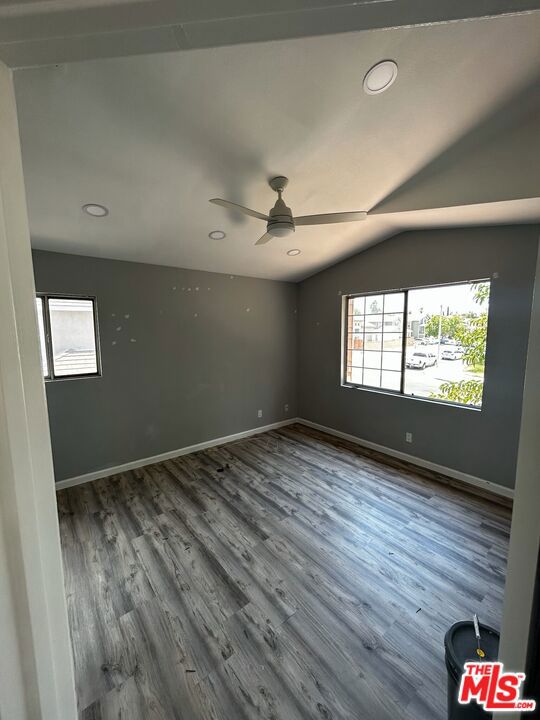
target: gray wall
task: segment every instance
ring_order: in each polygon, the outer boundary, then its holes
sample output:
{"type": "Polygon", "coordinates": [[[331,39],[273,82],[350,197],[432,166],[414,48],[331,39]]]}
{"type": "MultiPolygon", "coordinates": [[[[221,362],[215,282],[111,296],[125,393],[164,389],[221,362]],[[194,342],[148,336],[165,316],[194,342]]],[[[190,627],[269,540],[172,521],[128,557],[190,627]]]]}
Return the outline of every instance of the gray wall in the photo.
{"type": "Polygon", "coordinates": [[[299,337],[298,342],[299,416],[379,444],[509,487],[514,486],[526,356],[539,230],[538,226],[499,227],[434,230],[403,233],[318,274],[299,284],[299,337]],[[427,401],[340,386],[341,358],[341,293],[364,292],[451,282],[492,276],[498,274],[492,283],[489,314],[485,385],[482,410],[478,411],[427,401]],[[413,445],[405,442],[405,431],[413,432],[413,445]]]}
{"type": "Polygon", "coordinates": [[[47,396],[57,480],[128,462],[298,415],[310,420],[509,487],[514,485],[524,374],[539,228],[532,226],[421,231],[401,234],[295,285],[227,275],[37,251],[33,252],[37,291],[97,295],[104,377],[47,383],[47,396]],[[499,273],[492,283],[483,410],[479,411],[340,386],[341,293],[371,291],[450,282],[490,276],[499,273]],[[405,444],[405,431],[413,432],[414,444],[405,444]],[[257,419],[257,409],[263,409],[263,419],[257,419]]]}
{"type": "Polygon", "coordinates": [[[97,296],[103,372],[102,378],[68,380],[46,383],[56,480],[62,479],[113,466],[296,416],[296,384],[297,288],[294,284],[133,263],[37,251],[33,255],[37,291],[97,296]],[[257,410],[262,409],[263,419],[257,418],[257,410]]]}

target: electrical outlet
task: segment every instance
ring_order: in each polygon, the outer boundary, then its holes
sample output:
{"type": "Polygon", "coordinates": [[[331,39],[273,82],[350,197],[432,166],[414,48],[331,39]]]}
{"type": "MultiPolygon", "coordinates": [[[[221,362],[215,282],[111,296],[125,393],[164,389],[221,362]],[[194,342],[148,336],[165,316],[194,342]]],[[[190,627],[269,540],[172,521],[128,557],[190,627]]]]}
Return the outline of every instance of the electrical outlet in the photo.
{"type": "Polygon", "coordinates": [[[284,406],[284,412],[286,412],[286,414],[289,410],[289,406],[290,405],[286,404],[284,406]]]}
{"type": "Polygon", "coordinates": [[[405,438],[407,443],[412,443],[413,441],[413,436],[411,432],[406,432],[405,434],[405,438]]]}
{"type": "Polygon", "coordinates": [[[262,409],[259,409],[258,412],[258,418],[262,418],[263,414],[263,413],[262,409]]]}

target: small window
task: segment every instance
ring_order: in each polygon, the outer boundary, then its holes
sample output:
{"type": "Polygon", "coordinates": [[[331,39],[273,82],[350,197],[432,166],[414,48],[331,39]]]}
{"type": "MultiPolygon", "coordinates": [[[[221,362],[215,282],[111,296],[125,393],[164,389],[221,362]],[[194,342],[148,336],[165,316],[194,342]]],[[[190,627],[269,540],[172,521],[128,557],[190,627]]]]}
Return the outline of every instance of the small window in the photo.
{"type": "Polygon", "coordinates": [[[96,303],[94,298],[41,295],[36,298],[42,366],[44,377],[49,380],[96,376],[100,375],[99,348],[98,344],[96,303]]]}
{"type": "Polygon", "coordinates": [[[343,376],[343,384],[387,391],[409,396],[480,408],[482,404],[484,381],[490,284],[489,279],[441,286],[408,289],[390,292],[346,297],[344,306],[345,318],[345,338],[343,376]]]}

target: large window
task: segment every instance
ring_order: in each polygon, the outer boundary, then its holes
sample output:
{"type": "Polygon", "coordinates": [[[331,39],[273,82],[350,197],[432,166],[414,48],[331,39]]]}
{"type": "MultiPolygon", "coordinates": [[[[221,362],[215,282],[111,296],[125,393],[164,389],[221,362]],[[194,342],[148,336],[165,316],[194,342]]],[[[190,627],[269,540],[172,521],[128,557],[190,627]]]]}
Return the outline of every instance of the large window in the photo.
{"type": "Polygon", "coordinates": [[[373,389],[481,408],[483,391],[490,284],[488,279],[474,282],[402,290],[383,293],[347,296],[344,303],[345,329],[343,380],[344,385],[373,389]]]}
{"type": "Polygon", "coordinates": [[[46,379],[51,380],[79,377],[91,377],[100,375],[99,348],[97,330],[96,302],[94,298],[89,298],[46,295],[39,295],[36,299],[36,304],[43,374],[46,379]]]}

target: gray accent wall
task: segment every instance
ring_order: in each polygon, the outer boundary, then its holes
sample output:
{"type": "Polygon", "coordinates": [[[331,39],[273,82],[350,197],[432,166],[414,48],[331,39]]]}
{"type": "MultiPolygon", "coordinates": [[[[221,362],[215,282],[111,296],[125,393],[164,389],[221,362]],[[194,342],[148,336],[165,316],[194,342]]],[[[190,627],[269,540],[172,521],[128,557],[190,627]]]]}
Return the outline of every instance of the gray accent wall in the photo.
{"type": "Polygon", "coordinates": [[[530,225],[417,231],[400,234],[302,282],[299,287],[298,387],[299,416],[372,442],[508,487],[514,486],[531,307],[540,227],[530,225]],[[455,282],[487,277],[493,277],[490,301],[484,396],[481,411],[424,400],[341,386],[341,320],[342,294],[367,292],[455,282]],[[413,445],[405,442],[406,431],[413,432],[413,445]]]}
{"type": "Polygon", "coordinates": [[[297,416],[296,391],[297,286],[289,283],[128,262],[46,252],[33,252],[36,291],[97,296],[103,374],[100,378],[72,379],[46,383],[56,481],[159,454],[297,416]]]}

